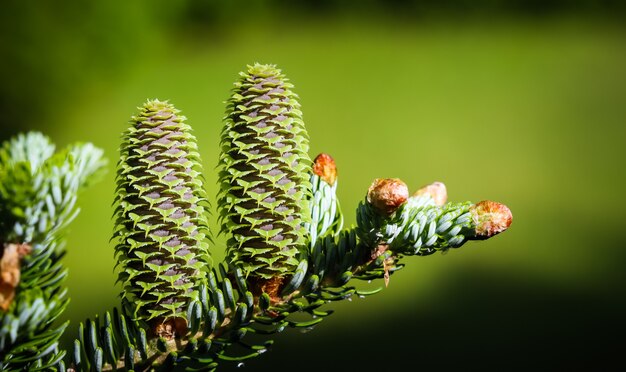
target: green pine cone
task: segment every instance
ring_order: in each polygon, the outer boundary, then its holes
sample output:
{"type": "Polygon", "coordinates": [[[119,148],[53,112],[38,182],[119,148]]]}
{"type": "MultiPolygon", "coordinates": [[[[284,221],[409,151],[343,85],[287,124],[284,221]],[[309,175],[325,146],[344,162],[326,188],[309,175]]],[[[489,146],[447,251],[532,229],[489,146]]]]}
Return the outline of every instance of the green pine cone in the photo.
{"type": "Polygon", "coordinates": [[[191,128],[175,107],[167,102],[155,100],[146,102],[137,115],[132,118],[130,128],[124,133],[118,166],[116,197],[116,230],[114,234],[120,241],[115,249],[121,270],[118,279],[123,285],[123,298],[134,307],[135,319],[159,322],[184,318],[188,303],[198,295],[195,289],[206,275],[204,268],[208,261],[208,224],[205,210],[206,196],[203,187],[198,150],[195,137],[191,133],[191,128]]]}
{"type": "Polygon", "coordinates": [[[241,267],[247,275],[263,279],[282,278],[293,273],[299,262],[299,255],[305,253],[308,238],[303,224],[309,221],[310,217],[307,204],[311,193],[310,173],[311,161],[308,155],[308,138],[302,119],[298,97],[292,90],[292,86],[276,66],[255,64],[242,73],[227,104],[225,123],[221,136],[220,177],[221,190],[218,196],[222,223],[222,231],[230,234],[228,245],[228,256],[231,264],[241,267]]]}

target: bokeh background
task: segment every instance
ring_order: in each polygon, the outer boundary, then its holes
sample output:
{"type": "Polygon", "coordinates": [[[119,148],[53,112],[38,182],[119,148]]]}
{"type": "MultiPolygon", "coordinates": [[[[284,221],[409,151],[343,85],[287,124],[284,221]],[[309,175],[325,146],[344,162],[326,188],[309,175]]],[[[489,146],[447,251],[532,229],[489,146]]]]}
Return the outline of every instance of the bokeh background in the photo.
{"type": "MultiPolygon", "coordinates": [[[[407,267],[393,275],[388,288],[375,296],[327,305],[337,312],[306,334],[291,329],[278,336],[271,352],[245,363],[244,370],[447,370],[561,369],[584,366],[591,370],[606,370],[614,361],[623,366],[625,339],[625,247],[626,73],[625,3],[620,1],[540,0],[353,1],[328,0],[184,1],[3,1],[0,6],[0,136],[3,141],[20,131],[41,130],[60,146],[84,140],[103,148],[110,162],[108,174],[81,196],[81,213],[68,232],[69,290],[72,302],[63,319],[72,321],[63,343],[71,342],[80,321],[118,304],[111,237],[115,166],[120,136],[134,110],[148,98],[168,99],[186,114],[198,138],[210,197],[215,198],[219,132],[226,99],[239,71],[254,62],[278,64],[292,81],[299,95],[311,141],[311,156],[328,151],[339,166],[340,197],[348,225],[355,222],[354,209],[374,177],[400,177],[413,189],[437,180],[446,183],[451,201],[492,199],[509,205],[515,218],[510,230],[486,242],[471,242],[446,254],[405,259],[407,267]]],[[[214,253],[221,260],[224,237],[217,237],[214,253]]],[[[237,370],[235,365],[223,364],[223,370],[237,370]]]]}

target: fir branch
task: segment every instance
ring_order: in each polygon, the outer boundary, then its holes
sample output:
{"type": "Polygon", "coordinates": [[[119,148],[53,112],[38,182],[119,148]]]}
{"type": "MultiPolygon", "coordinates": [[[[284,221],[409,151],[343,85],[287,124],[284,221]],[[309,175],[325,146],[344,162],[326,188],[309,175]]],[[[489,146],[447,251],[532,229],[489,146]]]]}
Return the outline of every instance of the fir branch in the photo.
{"type": "MultiPolygon", "coordinates": [[[[11,273],[13,277],[11,292],[5,297],[0,315],[0,368],[8,370],[64,368],[62,358],[66,352],[58,350],[58,340],[68,323],[54,325],[55,321],[63,311],[69,302],[63,283],[68,271],[60,264],[65,252],[62,231],[77,215],[76,200],[79,192],[89,183],[95,180],[106,164],[101,150],[88,143],[74,145],[55,153],[55,147],[46,136],[36,131],[19,135],[4,144],[0,150],[0,242],[3,246],[2,262],[7,262],[13,253],[13,247],[20,246],[24,251],[17,256],[18,261],[11,265],[11,273]]],[[[3,265],[3,285],[6,290],[8,283],[5,276],[7,267],[3,265]]]]}
{"type": "Polygon", "coordinates": [[[190,174],[200,167],[193,138],[178,111],[166,103],[151,100],[142,108],[125,137],[118,175],[117,234],[122,238],[116,249],[123,270],[120,276],[126,291],[120,308],[82,324],[71,357],[71,366],[77,371],[124,370],[147,371],[214,370],[224,361],[240,361],[264,354],[273,341],[258,340],[289,328],[311,328],[333,312],[321,309],[326,303],[375,294],[383,287],[368,292],[357,288],[354,281],[384,279],[386,286],[392,274],[404,266],[401,262],[406,256],[425,256],[459,247],[471,240],[486,239],[506,230],[513,219],[507,206],[492,201],[448,203],[445,185],[439,182],[424,186],[409,197],[408,185],[398,179],[375,179],[357,208],[357,226],[343,229],[343,217],[337,197],[337,170],[333,159],[327,154],[318,155],[312,165],[308,159],[308,140],[294,88],[276,66],[255,64],[242,73],[228,102],[221,142],[222,150],[218,201],[223,233],[228,234],[226,261],[212,268],[201,235],[194,232],[202,228],[201,194],[199,181],[188,186],[198,203],[185,204],[166,181],[190,181],[190,174]],[[168,287],[160,265],[167,260],[177,260],[176,274],[183,272],[182,267],[192,263],[166,247],[174,239],[186,242],[188,251],[195,249],[193,277],[168,287]],[[165,308],[172,318],[185,320],[185,327],[177,328],[176,323],[160,322],[174,329],[174,333],[158,332],[144,321],[160,316],[165,308]],[[192,221],[200,223],[187,231],[170,222],[172,215],[163,204],[181,206],[180,214],[190,213],[192,221]],[[184,139],[191,153],[180,155],[180,145],[172,145],[172,138],[184,139]],[[179,171],[168,167],[182,159],[185,164],[179,171]],[[309,314],[308,320],[295,319],[294,314],[309,314]],[[173,298],[164,304],[162,298],[173,298]]]}
{"type": "Polygon", "coordinates": [[[325,234],[330,234],[335,237],[343,228],[343,217],[337,196],[338,178],[337,171],[334,159],[329,155],[325,153],[321,153],[314,159],[311,176],[312,194],[310,205],[311,215],[311,222],[304,223],[309,235],[310,247],[313,249],[318,239],[324,238],[325,234]]]}

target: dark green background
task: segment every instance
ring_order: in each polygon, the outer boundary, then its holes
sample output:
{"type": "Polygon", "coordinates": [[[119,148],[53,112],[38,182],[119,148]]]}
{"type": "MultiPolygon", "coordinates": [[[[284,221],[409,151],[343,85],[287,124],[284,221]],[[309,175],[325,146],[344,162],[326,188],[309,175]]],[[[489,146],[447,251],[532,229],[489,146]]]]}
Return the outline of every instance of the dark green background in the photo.
{"type": "MultiPolygon", "coordinates": [[[[388,289],[372,297],[328,305],[337,312],[305,335],[291,329],[277,337],[273,351],[245,364],[246,370],[366,370],[556,370],[580,367],[604,371],[611,362],[623,363],[625,321],[624,166],[626,155],[626,30],[621,24],[625,7],[619,1],[443,1],[434,5],[420,1],[263,1],[114,1],[84,2],[4,1],[0,7],[0,110],[0,133],[3,140],[20,131],[41,130],[60,146],[76,141],[90,141],[104,150],[111,163],[104,179],[81,196],[81,213],[68,232],[69,289],[72,302],[64,318],[72,320],[65,343],[74,337],[79,322],[118,304],[111,237],[115,166],[120,135],[137,106],[149,98],[170,99],[188,118],[198,139],[210,196],[214,204],[219,133],[226,99],[239,71],[254,62],[277,64],[292,81],[299,96],[311,139],[311,157],[322,151],[335,156],[339,169],[339,195],[348,225],[355,222],[354,209],[374,177],[400,177],[413,189],[437,180],[447,184],[450,201],[491,199],[509,205],[515,218],[509,231],[486,242],[471,242],[447,254],[405,259],[406,268],[392,276],[388,289]]],[[[217,237],[213,252],[220,261],[224,237],[217,237]]]]}

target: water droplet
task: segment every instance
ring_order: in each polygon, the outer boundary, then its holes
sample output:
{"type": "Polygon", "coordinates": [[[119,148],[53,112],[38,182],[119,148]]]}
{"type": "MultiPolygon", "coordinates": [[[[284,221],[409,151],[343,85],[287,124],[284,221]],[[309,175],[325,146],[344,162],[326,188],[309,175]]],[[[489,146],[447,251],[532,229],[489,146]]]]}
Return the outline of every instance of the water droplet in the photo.
{"type": "Polygon", "coordinates": [[[245,366],[245,363],[244,362],[240,362],[237,364],[237,368],[241,368],[245,366]]]}
{"type": "Polygon", "coordinates": [[[371,283],[372,281],[373,280],[368,280],[367,283],[371,283]]]}
{"type": "Polygon", "coordinates": [[[315,319],[317,318],[317,315],[312,315],[312,318],[315,319]]]}
{"type": "Polygon", "coordinates": [[[262,354],[268,351],[267,350],[267,349],[264,348],[257,351],[258,354],[262,354]]]}
{"type": "Polygon", "coordinates": [[[352,301],[352,297],[347,297],[348,302],[349,301],[352,301]]]}
{"type": "Polygon", "coordinates": [[[358,295],[359,298],[364,299],[365,297],[365,295],[358,295]]]}

